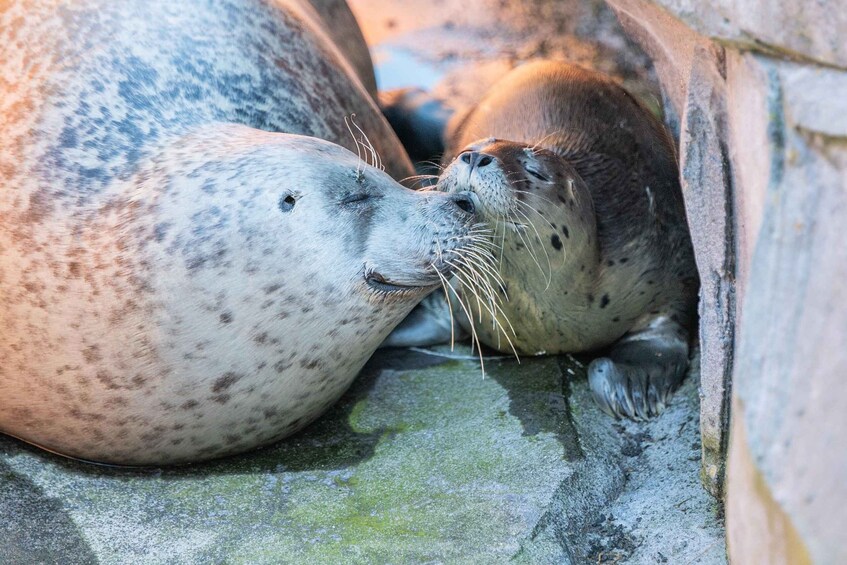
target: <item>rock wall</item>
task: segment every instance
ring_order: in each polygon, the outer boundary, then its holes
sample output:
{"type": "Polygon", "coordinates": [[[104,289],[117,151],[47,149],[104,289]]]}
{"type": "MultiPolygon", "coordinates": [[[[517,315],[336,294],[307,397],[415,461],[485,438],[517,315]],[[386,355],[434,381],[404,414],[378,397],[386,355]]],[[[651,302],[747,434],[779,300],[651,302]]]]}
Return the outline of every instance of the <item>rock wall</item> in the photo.
{"type": "Polygon", "coordinates": [[[713,493],[726,495],[728,542],[731,560],[736,563],[847,563],[843,533],[847,520],[847,349],[847,82],[847,1],[789,3],[778,0],[609,0],[625,29],[653,59],[663,90],[668,123],[679,134],[682,183],[702,282],[700,313],[702,360],[701,420],[704,482],[713,493]]]}

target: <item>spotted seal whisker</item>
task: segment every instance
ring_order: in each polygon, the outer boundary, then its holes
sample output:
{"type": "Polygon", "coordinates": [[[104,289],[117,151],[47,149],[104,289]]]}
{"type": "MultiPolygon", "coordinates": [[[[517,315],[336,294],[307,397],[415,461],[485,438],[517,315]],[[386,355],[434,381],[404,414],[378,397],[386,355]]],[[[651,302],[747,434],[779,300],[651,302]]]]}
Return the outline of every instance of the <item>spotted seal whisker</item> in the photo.
{"type": "Polygon", "coordinates": [[[362,161],[369,165],[384,171],[385,167],[377,150],[371,142],[364,130],[355,122],[355,113],[344,117],[344,121],[349,133],[355,144],[360,161],[361,159],[361,150],[365,149],[365,156],[371,157],[362,161]],[[353,130],[354,127],[360,136],[357,137],[353,130]]]}

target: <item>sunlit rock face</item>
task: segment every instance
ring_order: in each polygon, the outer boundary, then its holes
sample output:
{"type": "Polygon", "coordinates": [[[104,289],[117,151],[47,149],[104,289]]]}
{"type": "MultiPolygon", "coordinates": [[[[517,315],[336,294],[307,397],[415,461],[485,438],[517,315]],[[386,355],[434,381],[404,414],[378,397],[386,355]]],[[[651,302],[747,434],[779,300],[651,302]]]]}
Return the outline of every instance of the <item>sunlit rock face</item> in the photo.
{"type": "Polygon", "coordinates": [[[702,282],[701,305],[703,474],[706,484],[716,493],[726,484],[729,548],[733,562],[844,562],[847,550],[838,540],[845,516],[847,461],[847,391],[841,382],[847,370],[847,311],[844,280],[847,273],[847,229],[843,220],[847,205],[847,59],[844,6],[770,3],[610,0],[623,25],[652,58],[662,84],[669,120],[679,133],[682,180],[702,282]],[[729,445],[729,460],[725,484],[723,464],[729,445]]]}

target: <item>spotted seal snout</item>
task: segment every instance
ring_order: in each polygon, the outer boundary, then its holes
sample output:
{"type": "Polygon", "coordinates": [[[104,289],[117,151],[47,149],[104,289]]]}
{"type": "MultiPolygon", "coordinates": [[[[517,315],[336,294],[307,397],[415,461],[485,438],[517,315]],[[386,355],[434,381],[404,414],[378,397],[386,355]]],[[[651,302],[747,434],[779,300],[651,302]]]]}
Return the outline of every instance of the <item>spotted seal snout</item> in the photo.
{"type": "MultiPolygon", "coordinates": [[[[407,191],[381,170],[364,164],[343,117],[355,113],[358,123],[395,178],[410,173],[408,159],[371,100],[361,70],[323,33],[321,15],[306,1],[219,0],[192,4],[192,9],[163,0],[83,1],[67,4],[18,0],[0,5],[0,43],[12,47],[0,63],[0,254],[0,431],[75,458],[119,464],[167,464],[201,460],[239,452],[286,437],[316,418],[340,396],[388,332],[450,270],[446,260],[466,247],[476,217],[467,196],[407,191]]],[[[368,56],[359,38],[360,58],[368,56]]]]}

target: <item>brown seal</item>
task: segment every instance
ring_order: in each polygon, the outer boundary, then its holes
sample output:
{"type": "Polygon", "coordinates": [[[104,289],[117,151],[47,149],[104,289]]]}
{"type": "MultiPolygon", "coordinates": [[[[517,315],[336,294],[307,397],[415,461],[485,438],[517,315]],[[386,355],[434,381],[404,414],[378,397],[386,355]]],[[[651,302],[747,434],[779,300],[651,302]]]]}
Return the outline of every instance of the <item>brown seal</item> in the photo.
{"type": "Polygon", "coordinates": [[[464,327],[490,348],[527,354],[600,351],[589,367],[590,386],[603,409],[615,415],[642,418],[658,413],[688,367],[688,336],[695,313],[698,279],[685,216],[672,141],[661,123],[625,90],[601,74],[563,63],[538,61],[518,68],[498,82],[474,108],[454,117],[446,137],[445,168],[437,182],[440,190],[455,192],[472,191],[478,211],[494,232],[492,243],[499,247],[496,273],[458,272],[464,308],[456,312],[464,327]]]}

